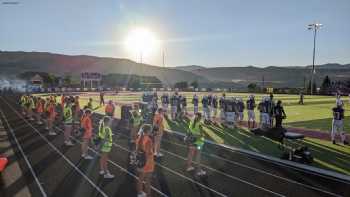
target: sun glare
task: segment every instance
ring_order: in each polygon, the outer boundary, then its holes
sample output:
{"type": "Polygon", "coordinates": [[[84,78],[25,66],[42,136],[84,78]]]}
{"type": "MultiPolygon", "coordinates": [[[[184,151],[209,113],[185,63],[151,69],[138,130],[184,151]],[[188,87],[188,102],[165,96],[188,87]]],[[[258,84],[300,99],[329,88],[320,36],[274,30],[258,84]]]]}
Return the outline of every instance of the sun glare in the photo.
{"type": "Polygon", "coordinates": [[[144,28],[139,28],[131,31],[128,35],[125,41],[125,45],[127,49],[130,53],[136,54],[138,56],[142,56],[139,58],[146,57],[152,55],[157,48],[159,44],[159,42],[154,33],[144,28]]]}

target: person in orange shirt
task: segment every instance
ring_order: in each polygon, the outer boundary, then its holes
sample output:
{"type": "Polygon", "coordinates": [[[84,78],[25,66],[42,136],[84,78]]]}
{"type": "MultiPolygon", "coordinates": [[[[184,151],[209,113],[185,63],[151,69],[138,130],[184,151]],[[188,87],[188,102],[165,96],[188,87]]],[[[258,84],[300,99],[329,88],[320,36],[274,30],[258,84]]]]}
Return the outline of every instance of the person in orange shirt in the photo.
{"type": "Polygon", "coordinates": [[[43,115],[44,113],[45,125],[45,130],[49,130],[48,125],[48,107],[50,103],[51,97],[50,95],[50,97],[46,97],[44,104],[44,111],[43,115]]]}
{"type": "Polygon", "coordinates": [[[64,94],[62,94],[61,99],[61,104],[62,110],[62,112],[65,104],[65,101],[66,99],[64,94]]]}
{"type": "Polygon", "coordinates": [[[48,125],[49,135],[57,135],[57,133],[53,131],[53,124],[55,120],[57,114],[56,112],[56,108],[55,101],[51,99],[49,102],[47,109],[48,114],[47,121],[48,125]]]}
{"type": "Polygon", "coordinates": [[[106,116],[114,117],[115,107],[112,101],[113,100],[109,100],[109,101],[105,108],[105,112],[106,116]]]}
{"type": "Polygon", "coordinates": [[[138,150],[142,150],[145,152],[146,160],[145,166],[142,168],[138,168],[138,176],[137,187],[138,197],[147,197],[151,196],[151,180],[155,165],[153,151],[153,144],[150,134],[151,136],[151,130],[152,126],[148,124],[146,124],[142,126],[140,135],[139,135],[137,140],[136,141],[136,149],[138,150]]]}
{"type": "Polygon", "coordinates": [[[75,128],[80,126],[78,126],[81,119],[81,110],[79,100],[79,96],[75,96],[74,101],[73,109],[74,107],[73,116],[73,130],[77,129],[75,128]]]}
{"type": "Polygon", "coordinates": [[[39,97],[37,100],[36,105],[36,110],[37,114],[36,112],[37,123],[38,125],[42,125],[44,123],[41,120],[44,110],[44,104],[45,100],[44,100],[39,97]]]}
{"type": "Polygon", "coordinates": [[[90,109],[86,109],[81,119],[81,128],[85,129],[84,130],[83,137],[83,142],[81,148],[82,151],[82,155],[81,155],[84,159],[89,160],[93,159],[93,157],[88,154],[89,141],[90,143],[92,136],[92,129],[93,131],[91,115],[92,114],[90,109]]]}
{"type": "Polygon", "coordinates": [[[154,156],[159,157],[164,156],[162,155],[164,154],[160,153],[160,149],[161,141],[164,130],[164,115],[162,107],[157,110],[157,114],[155,114],[153,121],[153,128],[155,133],[154,138],[154,156]]]}

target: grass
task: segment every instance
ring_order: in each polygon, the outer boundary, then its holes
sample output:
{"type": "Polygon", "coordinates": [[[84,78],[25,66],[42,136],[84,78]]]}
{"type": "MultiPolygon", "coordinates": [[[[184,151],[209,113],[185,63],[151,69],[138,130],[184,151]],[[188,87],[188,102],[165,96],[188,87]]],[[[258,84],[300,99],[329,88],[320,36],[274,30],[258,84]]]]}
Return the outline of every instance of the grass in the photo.
{"type": "MultiPolygon", "coordinates": [[[[305,96],[305,105],[298,105],[299,95],[275,95],[275,99],[283,101],[288,118],[285,122],[287,126],[291,127],[306,128],[325,132],[329,132],[331,127],[332,115],[331,109],[335,104],[335,98],[330,96],[305,96]]],[[[281,156],[283,152],[278,147],[278,143],[267,138],[256,136],[247,130],[242,128],[234,130],[214,125],[204,127],[206,138],[216,142],[260,153],[277,157],[281,156]]],[[[315,159],[312,165],[321,168],[331,170],[345,174],[350,175],[350,148],[340,145],[334,145],[330,142],[317,139],[306,138],[303,143],[310,148],[315,159]]],[[[119,96],[105,96],[106,101],[111,100],[126,103],[132,103],[140,100],[140,93],[119,93],[119,96]]],[[[187,130],[189,122],[188,118],[181,121],[173,121],[169,120],[165,121],[165,127],[168,129],[184,132],[187,130]]],[[[104,113],[104,107],[99,107],[99,96],[95,94],[93,95],[82,95],[80,100],[81,106],[86,105],[89,97],[94,99],[93,105],[97,112],[104,113]]],[[[184,93],[188,100],[188,111],[194,110],[191,102],[193,93],[184,93]]],[[[249,94],[239,93],[236,94],[230,93],[226,96],[240,96],[246,99],[249,94]]],[[[116,118],[120,118],[120,107],[116,107],[116,118]]],[[[350,121],[350,113],[346,110],[346,123],[350,121]]],[[[345,129],[348,133],[350,130],[349,124],[345,124],[345,129]]],[[[348,102],[344,100],[346,109],[350,106],[348,102]]],[[[262,95],[256,95],[257,102],[259,101],[262,95]]],[[[198,93],[200,97],[204,93],[198,93]]]]}

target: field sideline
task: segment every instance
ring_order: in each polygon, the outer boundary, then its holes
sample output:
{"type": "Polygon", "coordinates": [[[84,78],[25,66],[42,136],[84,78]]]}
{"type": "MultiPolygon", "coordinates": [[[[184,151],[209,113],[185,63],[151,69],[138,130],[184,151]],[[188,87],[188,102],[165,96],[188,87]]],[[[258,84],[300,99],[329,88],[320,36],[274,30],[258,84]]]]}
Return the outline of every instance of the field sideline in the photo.
{"type": "MultiPolygon", "coordinates": [[[[316,130],[324,132],[329,132],[331,128],[332,114],[331,109],[335,104],[335,96],[310,96],[306,95],[304,101],[305,105],[298,105],[299,95],[281,95],[275,94],[274,97],[277,100],[282,100],[287,115],[286,126],[316,130]]],[[[283,152],[277,148],[278,144],[264,137],[259,137],[255,136],[244,128],[232,130],[214,126],[206,126],[205,131],[208,139],[221,143],[277,157],[279,157],[283,152]]],[[[350,148],[340,145],[334,145],[327,141],[311,138],[305,138],[304,143],[311,149],[315,159],[314,166],[339,172],[350,175],[350,148]]],[[[117,96],[105,94],[105,101],[112,100],[118,103],[131,103],[140,101],[141,92],[121,92],[117,96]]],[[[92,98],[94,102],[95,112],[104,113],[104,107],[99,107],[99,97],[98,93],[84,93],[80,95],[81,99],[81,106],[86,105],[88,98],[92,98]]],[[[165,125],[169,129],[185,132],[188,126],[188,119],[181,122],[176,122],[168,120],[165,125]]],[[[191,103],[193,93],[189,92],[181,93],[187,97],[188,107],[188,111],[193,111],[193,106],[191,103]]],[[[345,130],[348,134],[350,129],[350,113],[346,111],[345,130]]],[[[249,94],[239,93],[227,93],[226,96],[237,96],[242,97],[245,101],[249,94]]],[[[349,105],[348,99],[344,97],[345,109],[348,109],[349,105]]],[[[256,102],[260,101],[262,94],[255,94],[256,102]]],[[[116,117],[120,118],[120,107],[118,106],[116,112],[116,117]]],[[[200,97],[206,93],[201,92],[196,94],[200,97]]],[[[45,94],[38,94],[45,97],[45,94]]],[[[222,96],[218,92],[217,96],[222,96]]],[[[162,93],[158,93],[159,97],[162,93]]]]}

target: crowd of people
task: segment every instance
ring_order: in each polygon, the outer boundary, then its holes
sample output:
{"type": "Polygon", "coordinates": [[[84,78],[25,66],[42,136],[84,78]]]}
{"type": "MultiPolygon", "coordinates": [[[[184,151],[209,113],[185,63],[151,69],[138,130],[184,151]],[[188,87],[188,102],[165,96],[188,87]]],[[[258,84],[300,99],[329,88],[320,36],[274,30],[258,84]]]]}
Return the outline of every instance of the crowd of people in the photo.
{"type": "MultiPolygon", "coordinates": [[[[188,146],[188,153],[185,171],[195,171],[195,175],[202,176],[207,173],[201,168],[201,152],[205,143],[203,127],[207,124],[216,124],[220,123],[228,127],[244,126],[243,121],[245,110],[247,114],[247,127],[252,129],[258,127],[264,129],[268,129],[272,127],[281,128],[283,119],[287,118],[281,100],[275,101],[273,95],[264,96],[258,104],[254,95],[250,95],[245,103],[241,97],[227,97],[224,92],[220,98],[212,94],[205,95],[201,98],[195,93],[192,98],[193,112],[187,110],[187,97],[175,92],[171,95],[165,93],[160,96],[160,106],[158,106],[158,97],[156,93],[142,95],[141,103],[134,104],[130,112],[128,126],[130,130],[130,139],[132,155],[130,163],[136,166],[139,177],[136,187],[139,197],[150,196],[150,184],[155,164],[155,158],[162,157],[161,144],[164,131],[164,124],[169,112],[172,121],[178,121],[186,117],[191,117],[186,136],[184,140],[188,146]],[[256,108],[259,113],[260,120],[258,125],[256,119],[256,108]],[[145,116],[145,110],[149,115],[145,116]],[[202,107],[200,111],[200,102],[202,107]]],[[[111,179],[115,176],[109,171],[108,164],[109,155],[112,151],[113,139],[112,124],[116,109],[116,104],[112,101],[104,102],[104,94],[100,93],[100,106],[104,106],[105,114],[99,122],[97,132],[93,132],[94,125],[92,119],[94,108],[94,102],[91,97],[85,106],[81,108],[79,96],[53,95],[44,98],[27,94],[22,95],[20,99],[22,114],[39,125],[44,125],[49,135],[54,136],[58,134],[54,128],[57,124],[63,126],[64,146],[74,146],[73,140],[75,135],[81,137],[81,157],[86,160],[94,159],[93,155],[89,154],[89,146],[99,150],[100,155],[99,160],[100,170],[99,174],[107,179],[111,179]]],[[[343,103],[338,96],[333,112],[333,118],[331,136],[332,142],[335,143],[335,136],[338,131],[341,137],[342,143],[347,144],[346,137],[343,130],[344,122],[344,112],[343,103]]]]}
{"type": "MultiPolygon", "coordinates": [[[[76,97],[65,95],[60,96],[54,95],[49,96],[46,98],[26,94],[21,96],[19,101],[23,116],[39,125],[44,125],[50,136],[54,136],[58,135],[54,126],[63,126],[63,144],[66,146],[74,146],[73,139],[81,138],[81,157],[85,160],[91,160],[95,158],[92,154],[89,154],[89,146],[99,151],[99,163],[100,169],[99,174],[106,179],[111,179],[115,177],[110,171],[108,167],[109,156],[112,150],[113,144],[113,139],[112,124],[116,106],[111,100],[106,104],[100,101],[100,105],[105,105],[105,116],[99,121],[97,133],[92,132],[94,127],[92,118],[94,101],[91,97],[85,106],[81,108],[78,95],[76,97]]],[[[149,124],[145,123],[140,111],[139,110],[139,105],[134,105],[130,119],[130,140],[132,144],[132,150],[135,154],[141,151],[144,155],[143,159],[136,157],[137,165],[138,181],[136,187],[139,197],[151,196],[150,184],[155,165],[154,158],[163,156],[160,147],[161,140],[164,130],[164,118],[162,109],[158,108],[152,118],[153,121],[149,124]]]]}

